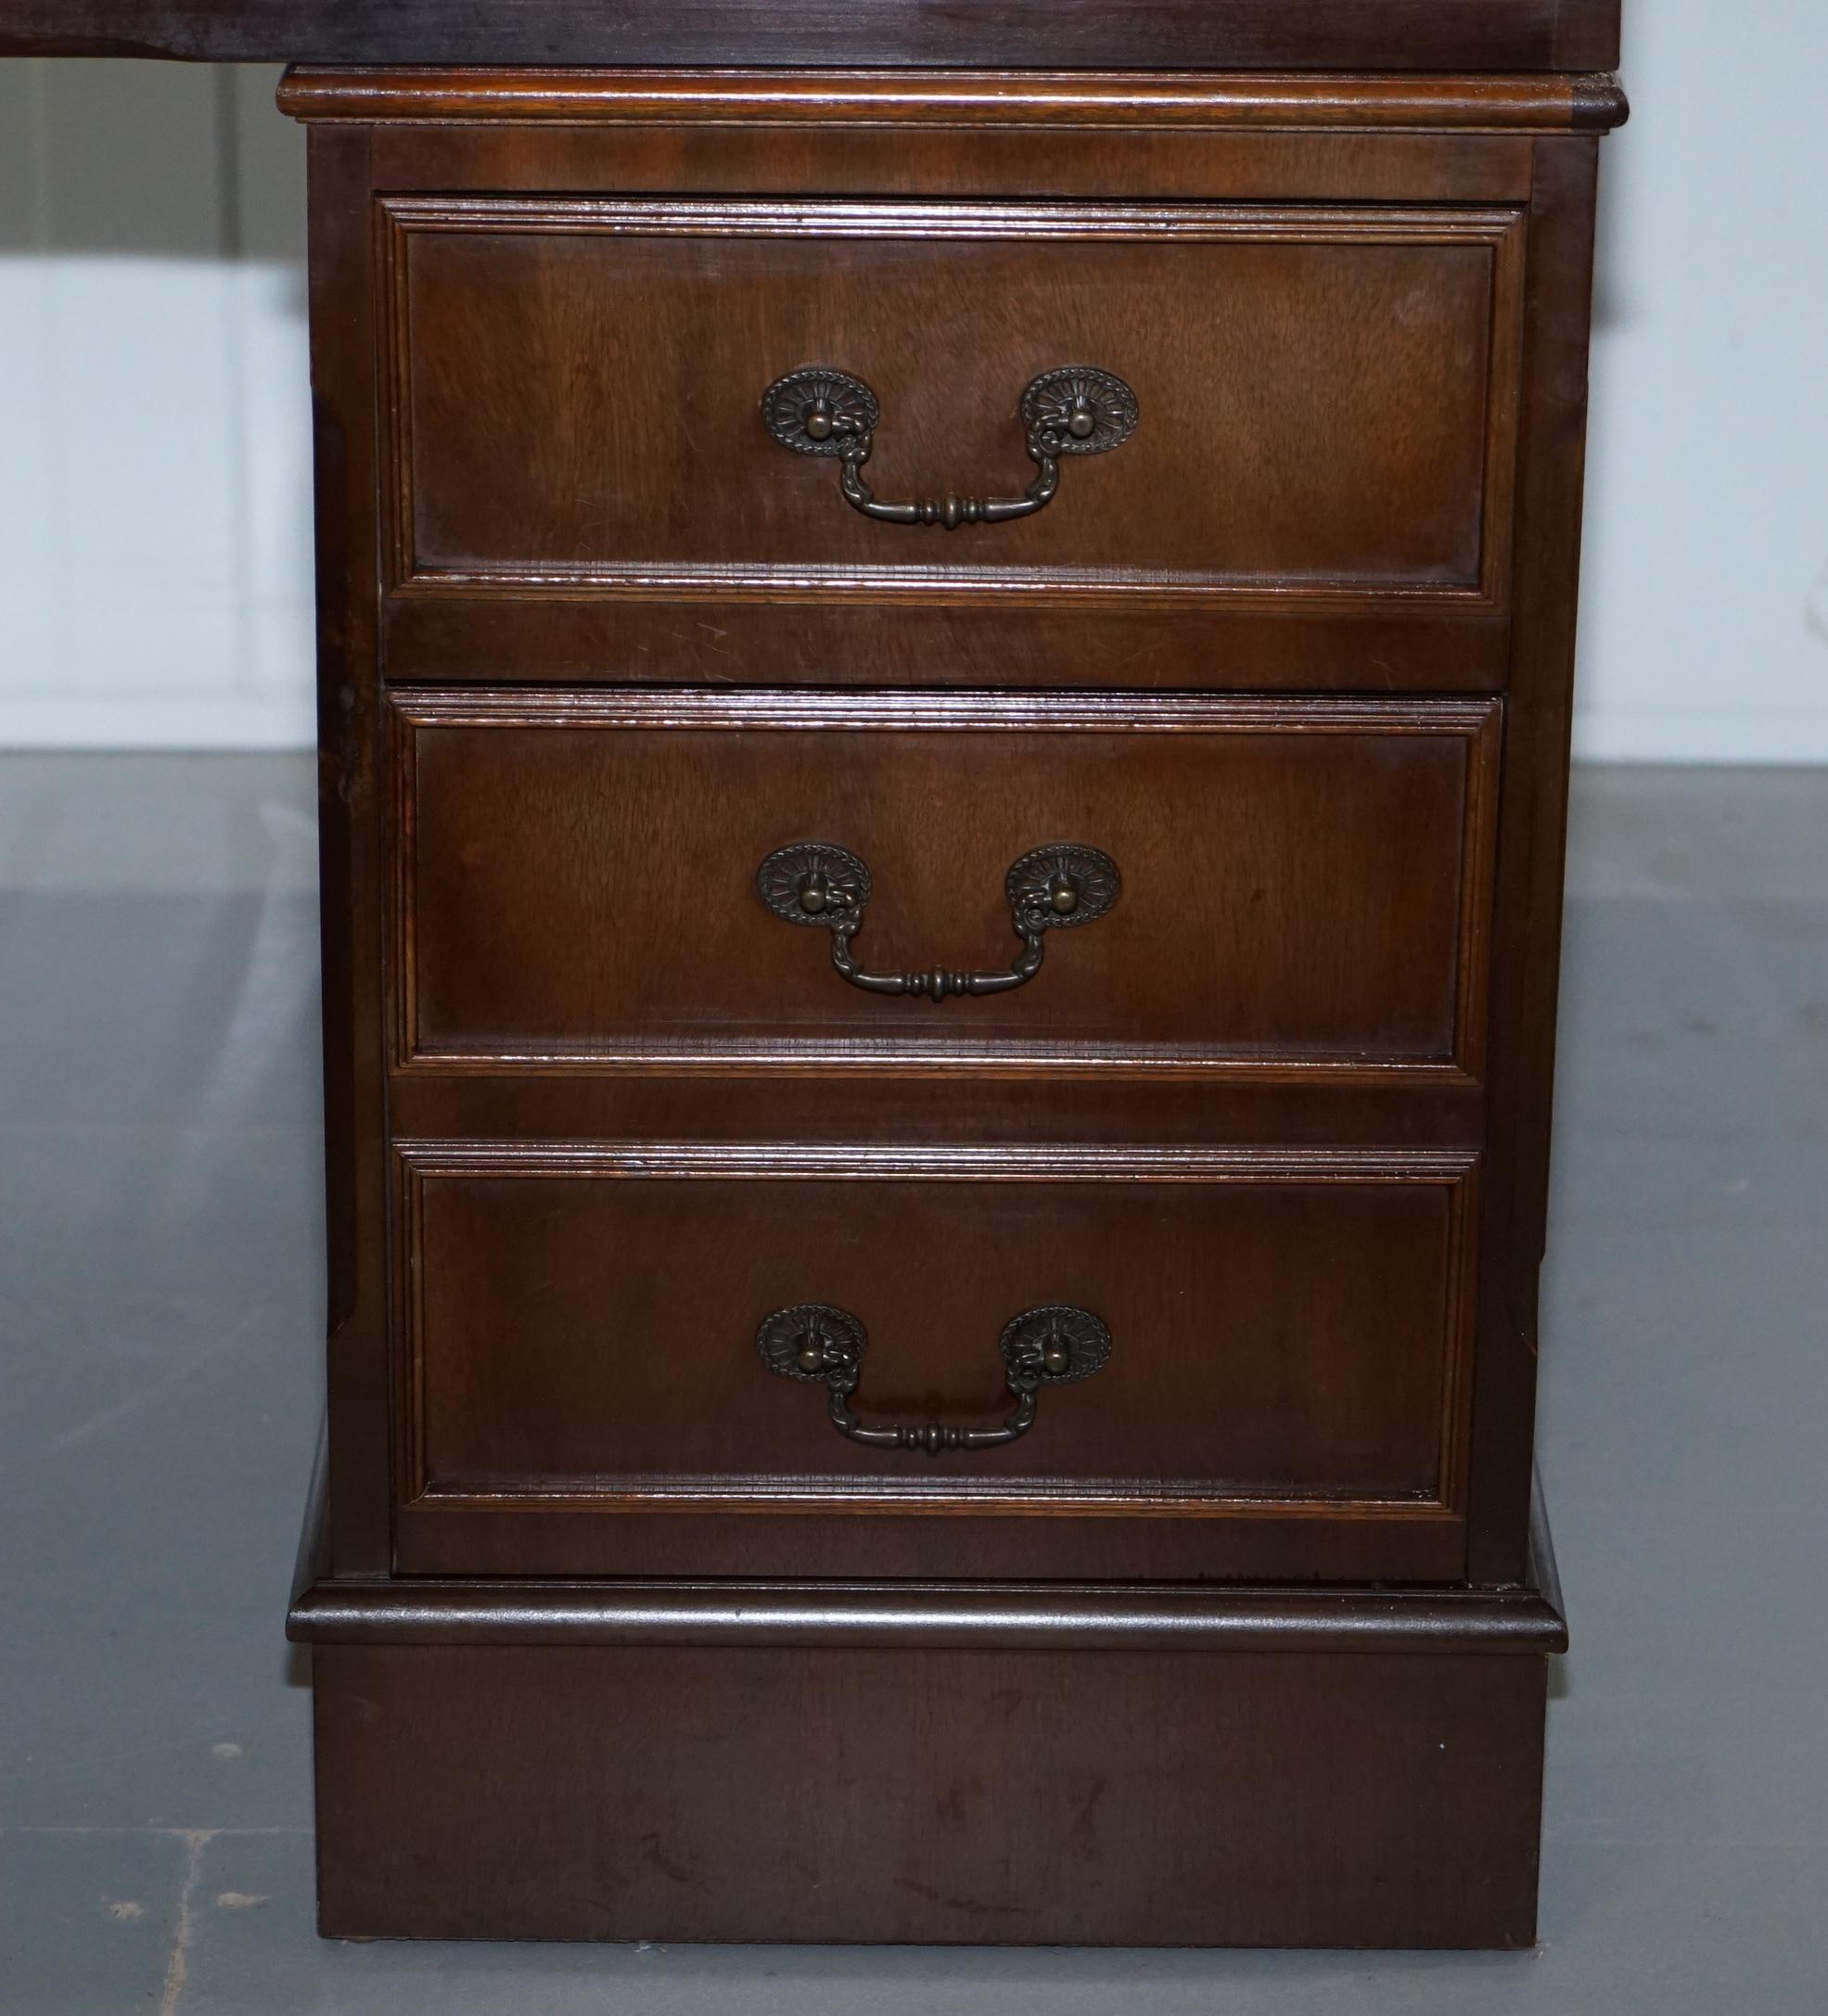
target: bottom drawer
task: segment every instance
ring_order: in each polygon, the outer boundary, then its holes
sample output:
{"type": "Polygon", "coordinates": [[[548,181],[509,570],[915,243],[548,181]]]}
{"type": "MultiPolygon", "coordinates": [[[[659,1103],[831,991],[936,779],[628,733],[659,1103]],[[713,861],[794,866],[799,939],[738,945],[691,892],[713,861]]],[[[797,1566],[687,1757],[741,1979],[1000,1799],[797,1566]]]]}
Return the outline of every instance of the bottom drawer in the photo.
{"type": "Polygon", "coordinates": [[[1476,1165],[1467,1155],[1267,1151],[651,1147],[420,1143],[400,1149],[403,1364],[397,1561],[403,1572],[909,1576],[1285,1576],[1446,1578],[1459,1572],[1476,1165]]]}

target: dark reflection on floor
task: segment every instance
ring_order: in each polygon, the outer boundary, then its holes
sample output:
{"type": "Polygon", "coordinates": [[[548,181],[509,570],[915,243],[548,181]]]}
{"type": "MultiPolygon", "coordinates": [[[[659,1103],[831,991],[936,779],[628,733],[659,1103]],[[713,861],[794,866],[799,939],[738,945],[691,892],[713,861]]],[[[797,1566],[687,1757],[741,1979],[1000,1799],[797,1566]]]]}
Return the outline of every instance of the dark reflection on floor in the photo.
{"type": "Polygon", "coordinates": [[[0,759],[0,2010],[70,2011],[585,2012],[837,2016],[848,2012],[1383,2012],[1821,2013],[1828,1979],[1816,1923],[1828,1886],[1828,1554],[1821,1510],[1828,1424],[1828,773],[1590,772],[1579,779],[1540,1447],[1576,1638],[1552,1712],[1542,1951],[1521,1958],[321,1946],[312,1933],[307,1700],[291,1673],[279,1626],[319,1406],[320,1273],[311,767],[306,759],[0,759]]]}

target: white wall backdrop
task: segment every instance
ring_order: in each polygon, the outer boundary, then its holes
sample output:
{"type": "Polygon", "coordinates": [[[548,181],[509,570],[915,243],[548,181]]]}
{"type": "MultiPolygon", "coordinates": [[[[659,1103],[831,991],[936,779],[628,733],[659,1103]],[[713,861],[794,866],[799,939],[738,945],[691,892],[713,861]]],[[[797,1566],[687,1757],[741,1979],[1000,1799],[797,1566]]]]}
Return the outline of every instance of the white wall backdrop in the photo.
{"type": "Polygon", "coordinates": [[[1828,763],[1828,127],[1821,99],[1828,67],[1828,7],[1815,0],[1626,0],[1625,82],[1635,110],[1604,156],[1577,749],[1594,759],[1828,763]]]}
{"type": "Polygon", "coordinates": [[[0,746],[256,748],[303,746],[313,738],[308,363],[304,335],[302,139],[273,106],[277,72],[157,64],[0,61],[0,746]]]}
{"type": "MultiPolygon", "coordinates": [[[[134,64],[0,62],[0,746],[223,747],[302,746],[312,736],[306,362],[303,329],[301,139],[272,106],[276,72],[134,64]]],[[[1828,9],[1812,0],[1745,0],[1723,37],[1716,0],[1628,0],[1627,79],[1635,119],[1606,150],[1579,742],[1582,755],[1625,760],[1828,762],[1828,128],[1818,101],[1828,61],[1828,9]]]]}

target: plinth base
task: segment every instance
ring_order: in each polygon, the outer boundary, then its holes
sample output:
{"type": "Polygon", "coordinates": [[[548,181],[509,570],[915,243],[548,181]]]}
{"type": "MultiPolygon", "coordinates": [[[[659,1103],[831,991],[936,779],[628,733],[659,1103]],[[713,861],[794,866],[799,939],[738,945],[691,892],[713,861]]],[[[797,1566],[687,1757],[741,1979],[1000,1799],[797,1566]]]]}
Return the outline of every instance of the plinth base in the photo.
{"type": "Polygon", "coordinates": [[[1183,1590],[698,1589],[318,1583],[295,1607],[294,1634],[314,1641],[321,1928],[330,1937],[1513,1948],[1533,1942],[1547,1664],[1563,1637],[1552,1589],[1489,1594],[1183,1590]]]}

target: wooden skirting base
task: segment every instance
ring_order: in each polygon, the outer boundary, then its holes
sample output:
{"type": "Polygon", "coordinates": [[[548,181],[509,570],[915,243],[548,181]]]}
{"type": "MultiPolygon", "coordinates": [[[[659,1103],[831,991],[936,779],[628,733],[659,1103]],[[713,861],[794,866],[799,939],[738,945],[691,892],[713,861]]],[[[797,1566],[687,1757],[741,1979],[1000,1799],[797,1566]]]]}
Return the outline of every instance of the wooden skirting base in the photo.
{"type": "Polygon", "coordinates": [[[327,1936],[690,1941],[1516,1947],[1534,1940],[1546,1674],[1563,1632],[1545,1559],[1535,1589],[1483,1595],[1272,1591],[904,1590],[318,1583],[300,1592],[293,1633],[314,1641],[321,1929],[327,1936]]]}

